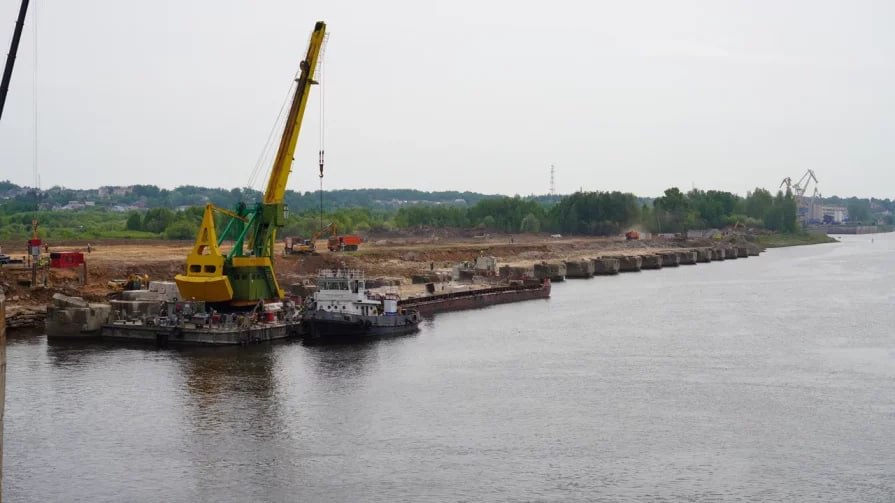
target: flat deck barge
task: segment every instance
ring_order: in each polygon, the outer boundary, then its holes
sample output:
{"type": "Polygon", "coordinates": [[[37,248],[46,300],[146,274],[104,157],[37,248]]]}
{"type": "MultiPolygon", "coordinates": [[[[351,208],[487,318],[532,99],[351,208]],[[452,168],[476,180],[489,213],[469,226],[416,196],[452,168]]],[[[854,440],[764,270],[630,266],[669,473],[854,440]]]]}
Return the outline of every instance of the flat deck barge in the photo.
{"type": "Polygon", "coordinates": [[[399,307],[406,309],[413,309],[424,315],[429,315],[437,313],[481,308],[493,305],[538,299],[545,299],[550,297],[551,281],[547,279],[542,282],[489,288],[409,298],[399,301],[399,307]]]}
{"type": "Polygon", "coordinates": [[[100,337],[107,340],[113,340],[143,342],[165,345],[241,345],[252,344],[298,336],[300,328],[300,321],[286,321],[251,325],[247,327],[232,326],[212,327],[185,323],[181,326],[158,326],[139,323],[123,322],[108,323],[102,326],[100,337]]]}

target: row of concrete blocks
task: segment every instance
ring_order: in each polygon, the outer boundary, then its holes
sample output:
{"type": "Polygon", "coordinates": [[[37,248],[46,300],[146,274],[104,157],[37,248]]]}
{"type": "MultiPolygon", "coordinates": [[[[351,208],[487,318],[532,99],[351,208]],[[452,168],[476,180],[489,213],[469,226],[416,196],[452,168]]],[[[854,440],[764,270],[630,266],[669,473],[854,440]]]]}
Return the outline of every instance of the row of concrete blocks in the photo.
{"type": "MultiPolygon", "coordinates": [[[[535,264],[533,272],[536,279],[549,278],[553,281],[561,281],[566,278],[589,278],[599,275],[613,275],[622,272],[634,272],[646,269],[659,269],[663,267],[676,267],[680,265],[692,265],[714,261],[742,258],[757,255],[760,251],[756,248],[742,247],[718,247],[716,248],[699,248],[645,255],[609,257],[599,257],[587,260],[573,260],[560,263],[547,263],[535,264]]],[[[519,274],[523,274],[526,269],[506,266],[507,271],[517,269],[519,274]]]]}

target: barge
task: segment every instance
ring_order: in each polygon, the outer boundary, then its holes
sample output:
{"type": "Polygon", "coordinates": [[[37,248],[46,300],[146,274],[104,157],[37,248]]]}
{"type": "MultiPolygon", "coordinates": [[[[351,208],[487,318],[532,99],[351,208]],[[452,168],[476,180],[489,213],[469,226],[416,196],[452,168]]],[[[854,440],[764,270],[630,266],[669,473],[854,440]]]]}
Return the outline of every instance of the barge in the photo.
{"type": "Polygon", "coordinates": [[[297,336],[299,332],[300,322],[296,321],[292,322],[287,321],[264,323],[253,323],[242,326],[234,325],[208,326],[191,323],[171,326],[147,324],[136,322],[119,321],[102,326],[101,339],[153,343],[161,346],[176,345],[247,345],[297,336]]]}
{"type": "Polygon", "coordinates": [[[156,313],[137,317],[125,316],[101,325],[101,337],[105,339],[155,343],[159,345],[234,345],[260,343],[299,335],[300,323],[300,312],[292,301],[265,303],[259,302],[251,311],[224,313],[206,309],[204,301],[163,301],[156,313]]]}
{"type": "Polygon", "coordinates": [[[213,309],[206,309],[205,302],[177,300],[178,293],[174,284],[169,282],[152,282],[149,290],[123,291],[124,299],[113,300],[108,303],[88,303],[80,298],[56,294],[52,305],[48,307],[48,316],[46,320],[46,335],[52,339],[87,339],[91,338],[152,343],[159,345],[230,345],[258,343],[300,335],[301,322],[299,309],[292,301],[259,303],[251,310],[221,314],[213,309]]]}
{"type": "Polygon", "coordinates": [[[529,300],[550,298],[551,282],[548,277],[542,281],[536,282],[527,282],[514,285],[440,294],[404,299],[398,302],[399,307],[416,310],[423,315],[431,315],[439,312],[443,312],[482,308],[488,306],[529,300]]]}

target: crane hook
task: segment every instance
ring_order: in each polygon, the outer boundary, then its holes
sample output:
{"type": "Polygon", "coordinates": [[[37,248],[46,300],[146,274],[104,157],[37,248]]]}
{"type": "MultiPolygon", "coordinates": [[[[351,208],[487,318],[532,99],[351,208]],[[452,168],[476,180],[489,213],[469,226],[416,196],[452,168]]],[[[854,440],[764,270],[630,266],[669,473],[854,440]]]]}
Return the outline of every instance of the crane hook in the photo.
{"type": "Polygon", "coordinates": [[[319,177],[323,179],[324,173],[323,175],[324,163],[324,150],[321,149],[319,152],[319,177]]]}

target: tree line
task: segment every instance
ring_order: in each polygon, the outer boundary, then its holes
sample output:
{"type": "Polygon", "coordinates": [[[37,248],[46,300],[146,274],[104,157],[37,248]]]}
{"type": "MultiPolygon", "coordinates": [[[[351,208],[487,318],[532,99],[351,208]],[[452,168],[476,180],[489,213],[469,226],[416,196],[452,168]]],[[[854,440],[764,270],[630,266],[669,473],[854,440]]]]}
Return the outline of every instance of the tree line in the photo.
{"type": "MultiPolygon", "coordinates": [[[[744,197],[725,191],[693,189],[685,193],[673,186],[653,200],[638,198],[631,193],[594,191],[547,197],[484,197],[470,205],[448,204],[409,204],[398,208],[360,207],[329,208],[322,216],[315,207],[291,208],[286,226],[278,235],[309,237],[332,222],[340,233],[377,233],[408,229],[439,228],[476,229],[483,231],[514,233],[553,233],[602,236],[617,235],[631,229],[665,233],[677,233],[692,229],[717,228],[742,225],[789,233],[798,232],[796,201],[790,192],[772,193],[758,187],[744,197]]],[[[61,238],[141,237],[175,239],[193,239],[201,222],[203,207],[198,205],[178,211],[162,207],[122,214],[102,209],[75,212],[28,211],[11,214],[0,213],[0,240],[29,234],[31,218],[38,218],[47,236],[61,238]]]]}

